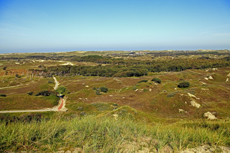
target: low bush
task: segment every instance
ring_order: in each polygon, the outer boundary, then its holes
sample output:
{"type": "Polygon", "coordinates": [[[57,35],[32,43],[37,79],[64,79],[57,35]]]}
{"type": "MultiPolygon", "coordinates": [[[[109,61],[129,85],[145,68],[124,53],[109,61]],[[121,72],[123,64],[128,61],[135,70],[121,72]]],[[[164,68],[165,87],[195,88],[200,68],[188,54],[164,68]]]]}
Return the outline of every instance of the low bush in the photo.
{"type": "Polygon", "coordinates": [[[102,95],[101,94],[99,90],[96,90],[96,94],[98,95],[102,95]]]}
{"type": "Polygon", "coordinates": [[[170,93],[166,96],[169,97],[174,97],[176,93],[174,92],[170,93]]]}
{"type": "Polygon", "coordinates": [[[145,82],[148,82],[148,80],[142,80],[137,83],[145,82]]]}
{"type": "Polygon", "coordinates": [[[160,84],[161,83],[161,79],[157,78],[152,78],[154,79],[150,80],[160,84]]]}
{"type": "Polygon", "coordinates": [[[63,94],[66,90],[66,88],[62,86],[60,86],[60,88],[59,86],[57,90],[56,90],[59,94],[63,94]]]}
{"type": "Polygon", "coordinates": [[[108,90],[108,88],[104,87],[100,87],[100,91],[106,93],[108,90]]]}
{"type": "Polygon", "coordinates": [[[46,91],[42,91],[36,94],[35,96],[41,96],[39,95],[46,96],[50,96],[52,92],[48,91],[44,90],[46,91]]]}
{"type": "Polygon", "coordinates": [[[135,85],[132,89],[132,90],[136,90],[137,88],[135,85]]]}
{"type": "Polygon", "coordinates": [[[54,82],[52,81],[48,81],[48,83],[50,83],[54,84],[54,82]]]}
{"type": "Polygon", "coordinates": [[[0,94],[0,97],[6,97],[6,95],[4,94],[0,94]]]}
{"type": "Polygon", "coordinates": [[[185,81],[180,83],[179,83],[177,87],[182,88],[188,88],[190,85],[190,83],[185,81]]]}
{"type": "Polygon", "coordinates": [[[26,94],[30,95],[33,95],[33,92],[29,92],[26,94]]]}

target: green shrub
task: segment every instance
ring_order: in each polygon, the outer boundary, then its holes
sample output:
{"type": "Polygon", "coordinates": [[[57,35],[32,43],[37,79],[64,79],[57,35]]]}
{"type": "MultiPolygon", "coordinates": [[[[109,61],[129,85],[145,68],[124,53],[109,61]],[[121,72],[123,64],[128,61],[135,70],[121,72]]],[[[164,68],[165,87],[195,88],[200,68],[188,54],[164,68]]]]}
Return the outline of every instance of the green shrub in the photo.
{"type": "Polygon", "coordinates": [[[0,97],[6,97],[6,95],[4,94],[0,94],[0,97]]]}
{"type": "Polygon", "coordinates": [[[108,90],[108,88],[104,87],[100,87],[100,91],[106,93],[108,90]]]}
{"type": "Polygon", "coordinates": [[[132,89],[132,90],[136,90],[137,88],[135,85],[132,89]]]}
{"type": "Polygon", "coordinates": [[[50,93],[52,92],[48,91],[44,90],[46,91],[41,91],[34,96],[41,96],[39,95],[46,96],[50,96],[52,94],[50,93]]]}
{"type": "Polygon", "coordinates": [[[101,94],[99,90],[96,90],[96,94],[98,95],[102,95],[101,94]]]}
{"type": "Polygon", "coordinates": [[[54,82],[52,81],[48,81],[48,83],[50,83],[54,84],[54,82]]]}
{"type": "Polygon", "coordinates": [[[62,86],[61,86],[56,90],[59,94],[63,94],[66,90],[66,88],[62,86]]]}
{"type": "Polygon", "coordinates": [[[142,80],[137,83],[145,82],[148,82],[148,80],[142,80]]]}
{"type": "Polygon", "coordinates": [[[186,88],[190,86],[190,83],[185,81],[180,83],[179,83],[177,87],[182,88],[186,88]]]}
{"type": "Polygon", "coordinates": [[[152,78],[154,79],[150,80],[160,84],[161,83],[161,79],[157,78],[152,78]]]}
{"type": "Polygon", "coordinates": [[[170,93],[166,96],[169,97],[174,97],[176,93],[174,92],[170,93]]]}
{"type": "Polygon", "coordinates": [[[30,95],[33,95],[33,92],[29,92],[26,94],[30,95]]]}

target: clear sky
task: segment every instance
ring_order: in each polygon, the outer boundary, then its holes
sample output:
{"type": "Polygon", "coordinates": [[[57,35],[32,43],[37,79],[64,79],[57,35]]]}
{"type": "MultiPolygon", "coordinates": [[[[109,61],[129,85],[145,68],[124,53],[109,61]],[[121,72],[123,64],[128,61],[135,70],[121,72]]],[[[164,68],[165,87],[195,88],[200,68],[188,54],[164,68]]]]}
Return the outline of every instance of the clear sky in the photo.
{"type": "Polygon", "coordinates": [[[158,50],[171,49],[175,50],[206,49],[230,49],[230,0],[0,0],[0,53],[23,52],[44,52],[86,50],[158,50]]]}

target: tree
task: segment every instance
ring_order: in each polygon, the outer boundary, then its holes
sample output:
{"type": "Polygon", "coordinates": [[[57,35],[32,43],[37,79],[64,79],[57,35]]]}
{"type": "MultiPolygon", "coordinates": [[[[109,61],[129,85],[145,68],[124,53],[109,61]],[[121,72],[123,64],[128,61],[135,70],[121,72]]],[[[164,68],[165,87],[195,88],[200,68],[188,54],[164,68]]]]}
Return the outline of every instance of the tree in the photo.
{"type": "Polygon", "coordinates": [[[55,90],[60,94],[61,94],[65,93],[66,89],[64,86],[61,86],[57,88],[59,89],[55,90]]]}

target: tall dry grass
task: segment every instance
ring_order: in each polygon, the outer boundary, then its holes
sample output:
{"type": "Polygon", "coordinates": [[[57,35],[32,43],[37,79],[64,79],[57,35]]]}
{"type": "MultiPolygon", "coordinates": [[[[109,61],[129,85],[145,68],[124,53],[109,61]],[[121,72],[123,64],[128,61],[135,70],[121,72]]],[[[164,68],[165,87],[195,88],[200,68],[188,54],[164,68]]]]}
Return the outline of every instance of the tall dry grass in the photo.
{"type": "Polygon", "coordinates": [[[202,126],[204,123],[200,122],[192,123],[193,122],[185,123],[177,123],[168,125],[158,124],[152,125],[150,126],[142,122],[135,122],[128,118],[118,118],[118,120],[108,117],[103,117],[99,118],[94,116],[88,116],[80,118],[78,117],[69,120],[58,118],[53,118],[48,121],[43,120],[40,122],[33,121],[29,123],[17,122],[6,125],[3,121],[0,124],[0,152],[9,151],[31,150],[38,151],[54,151],[60,148],[82,148],[86,152],[120,152],[125,149],[130,149],[125,147],[132,145],[135,141],[136,150],[143,150],[142,141],[146,142],[145,148],[150,148],[156,150],[161,150],[164,146],[169,146],[175,151],[181,150],[187,148],[206,144],[211,145],[226,146],[230,146],[230,130],[225,128],[225,123],[218,124],[220,128],[211,128],[213,123],[205,123],[208,126],[202,126]]]}

